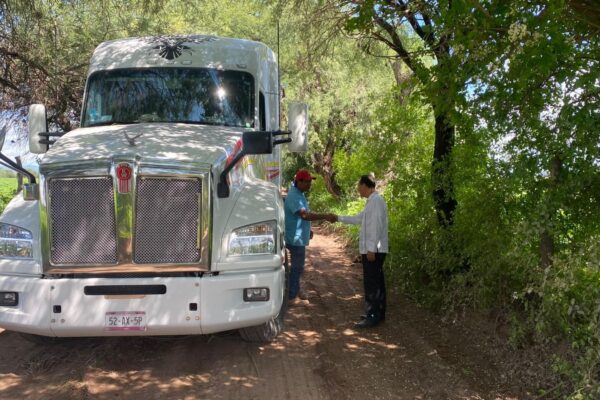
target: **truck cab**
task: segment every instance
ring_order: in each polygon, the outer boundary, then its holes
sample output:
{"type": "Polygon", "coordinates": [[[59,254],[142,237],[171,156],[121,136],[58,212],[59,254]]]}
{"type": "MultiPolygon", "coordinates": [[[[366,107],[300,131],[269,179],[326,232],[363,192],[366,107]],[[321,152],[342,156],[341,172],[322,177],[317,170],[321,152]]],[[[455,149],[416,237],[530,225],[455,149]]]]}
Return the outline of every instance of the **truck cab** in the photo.
{"type": "Polygon", "coordinates": [[[195,35],[189,36],[131,38],[100,43],[92,55],[86,84],[80,127],[57,138],[48,132],[44,105],[31,105],[29,119],[30,152],[41,154],[38,177],[32,175],[22,195],[15,196],[0,217],[0,328],[49,337],[206,334],[238,328],[246,340],[271,341],[281,330],[287,302],[283,202],[280,195],[281,145],[287,142],[293,152],[307,149],[307,106],[292,102],[288,117],[290,131],[280,131],[278,69],[274,53],[263,43],[237,39],[195,35]]]}

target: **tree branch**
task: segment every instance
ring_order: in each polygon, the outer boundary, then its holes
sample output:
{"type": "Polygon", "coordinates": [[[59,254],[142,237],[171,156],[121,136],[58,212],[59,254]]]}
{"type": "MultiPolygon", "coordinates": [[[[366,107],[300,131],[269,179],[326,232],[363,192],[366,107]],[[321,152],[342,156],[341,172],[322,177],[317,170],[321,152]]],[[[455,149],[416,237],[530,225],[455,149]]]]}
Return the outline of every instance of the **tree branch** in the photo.
{"type": "Polygon", "coordinates": [[[0,85],[5,86],[3,87],[8,87],[18,92],[19,90],[19,89],[16,85],[0,76],[0,85]]]}
{"type": "MultiPolygon", "coordinates": [[[[436,45],[436,41],[434,36],[432,32],[425,32],[418,22],[415,16],[415,13],[411,12],[408,6],[408,4],[401,0],[388,0],[387,4],[395,8],[398,12],[406,17],[410,24],[413,29],[421,39],[427,43],[431,49],[434,49],[436,45]]],[[[421,11],[424,21],[427,20],[426,25],[430,28],[432,28],[431,21],[427,15],[422,11],[421,11]]]]}
{"type": "Polygon", "coordinates": [[[10,51],[4,48],[0,48],[0,55],[4,55],[6,57],[12,57],[13,59],[17,59],[34,68],[38,70],[47,76],[51,75],[43,66],[36,62],[31,60],[19,53],[10,51]]]}
{"type": "Polygon", "coordinates": [[[469,2],[472,6],[476,8],[483,13],[486,17],[491,19],[492,17],[488,10],[481,4],[479,0],[469,0],[469,2]]]}
{"type": "Polygon", "coordinates": [[[409,54],[406,50],[398,34],[393,26],[381,17],[376,16],[375,19],[376,23],[387,32],[391,40],[391,43],[389,40],[385,40],[386,44],[388,44],[400,57],[413,72],[416,73],[415,66],[413,61],[409,54]]]}
{"type": "Polygon", "coordinates": [[[425,25],[432,29],[433,28],[432,23],[430,18],[427,14],[423,13],[422,13],[424,24],[425,22],[425,25]]]}

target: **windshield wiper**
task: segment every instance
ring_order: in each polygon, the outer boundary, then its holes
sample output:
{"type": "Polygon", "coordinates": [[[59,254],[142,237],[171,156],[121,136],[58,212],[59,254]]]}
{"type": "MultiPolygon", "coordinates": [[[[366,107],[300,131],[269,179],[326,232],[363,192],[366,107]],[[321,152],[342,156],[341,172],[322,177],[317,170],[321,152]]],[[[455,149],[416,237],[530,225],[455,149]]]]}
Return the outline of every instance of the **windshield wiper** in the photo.
{"type": "Polygon", "coordinates": [[[215,122],[204,121],[190,120],[177,120],[171,122],[178,123],[188,124],[201,125],[221,125],[215,122]]]}
{"type": "Polygon", "coordinates": [[[112,121],[106,121],[90,124],[85,127],[89,127],[106,126],[113,125],[124,125],[140,123],[137,121],[114,121],[110,120],[112,121]]]}
{"type": "Polygon", "coordinates": [[[188,120],[178,120],[176,121],[172,121],[170,122],[177,123],[189,124],[202,125],[219,126],[230,127],[245,128],[244,126],[240,125],[236,125],[217,122],[204,121],[188,120]]]}

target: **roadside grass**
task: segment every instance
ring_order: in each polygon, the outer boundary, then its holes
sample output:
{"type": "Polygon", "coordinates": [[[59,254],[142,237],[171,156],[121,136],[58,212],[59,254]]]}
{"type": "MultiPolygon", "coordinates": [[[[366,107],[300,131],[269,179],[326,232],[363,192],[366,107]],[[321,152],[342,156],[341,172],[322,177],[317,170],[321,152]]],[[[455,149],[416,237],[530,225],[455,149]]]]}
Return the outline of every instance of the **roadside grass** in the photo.
{"type": "Polygon", "coordinates": [[[6,206],[11,200],[14,196],[16,191],[17,185],[17,179],[14,177],[0,177],[0,212],[2,212],[6,206]]]}

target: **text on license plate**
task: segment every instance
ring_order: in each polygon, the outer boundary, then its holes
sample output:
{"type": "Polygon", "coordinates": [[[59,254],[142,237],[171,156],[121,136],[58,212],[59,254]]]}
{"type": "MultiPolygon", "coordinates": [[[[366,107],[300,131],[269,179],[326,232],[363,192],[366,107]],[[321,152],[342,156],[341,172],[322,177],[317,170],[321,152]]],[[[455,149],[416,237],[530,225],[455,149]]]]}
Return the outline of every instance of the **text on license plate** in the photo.
{"type": "Polygon", "coordinates": [[[146,331],[146,314],[142,311],[125,311],[123,312],[106,312],[105,317],[105,331],[146,331]]]}

